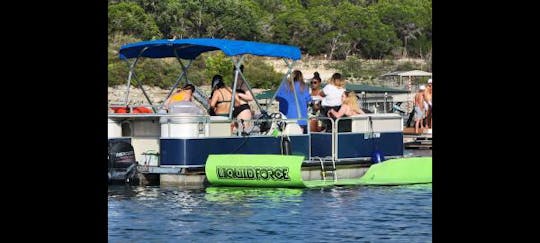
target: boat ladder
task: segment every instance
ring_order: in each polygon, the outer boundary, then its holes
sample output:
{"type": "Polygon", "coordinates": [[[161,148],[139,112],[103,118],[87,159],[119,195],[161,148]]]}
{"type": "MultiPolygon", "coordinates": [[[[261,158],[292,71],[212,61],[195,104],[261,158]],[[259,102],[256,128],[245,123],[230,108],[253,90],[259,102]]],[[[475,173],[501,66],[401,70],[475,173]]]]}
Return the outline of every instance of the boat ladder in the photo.
{"type": "Polygon", "coordinates": [[[337,177],[335,161],[334,159],[331,159],[332,165],[332,167],[325,167],[325,162],[331,162],[326,158],[324,159],[320,157],[312,157],[313,159],[317,159],[320,161],[321,169],[321,175],[323,180],[326,180],[326,178],[330,173],[332,176],[334,181],[337,181],[337,177]]]}

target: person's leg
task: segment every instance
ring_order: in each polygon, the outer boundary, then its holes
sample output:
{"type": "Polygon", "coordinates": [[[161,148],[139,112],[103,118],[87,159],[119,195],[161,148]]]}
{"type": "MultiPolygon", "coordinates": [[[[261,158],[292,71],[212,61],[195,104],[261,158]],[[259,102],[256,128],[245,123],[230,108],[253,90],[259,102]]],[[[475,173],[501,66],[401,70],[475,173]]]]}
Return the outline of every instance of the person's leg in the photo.
{"type": "Polygon", "coordinates": [[[424,128],[425,113],[425,109],[421,114],[420,123],[420,127],[422,130],[423,131],[425,127],[424,128]]]}
{"type": "Polygon", "coordinates": [[[415,107],[414,112],[415,129],[415,133],[419,133],[419,126],[420,126],[423,119],[421,111],[418,107],[415,107]]]}
{"type": "Polygon", "coordinates": [[[244,124],[240,124],[239,127],[243,132],[250,129],[250,121],[252,117],[252,115],[251,110],[247,109],[246,109],[239,113],[239,114],[237,117],[237,119],[245,121],[242,123],[244,124]]]}
{"type": "Polygon", "coordinates": [[[329,107],[325,106],[322,106],[320,114],[321,119],[323,126],[323,128],[327,131],[331,130],[331,125],[330,121],[326,118],[328,117],[327,114],[329,110],[329,107]]]}
{"type": "Polygon", "coordinates": [[[430,106],[429,109],[429,117],[428,119],[429,129],[432,129],[432,106],[430,106]]]}

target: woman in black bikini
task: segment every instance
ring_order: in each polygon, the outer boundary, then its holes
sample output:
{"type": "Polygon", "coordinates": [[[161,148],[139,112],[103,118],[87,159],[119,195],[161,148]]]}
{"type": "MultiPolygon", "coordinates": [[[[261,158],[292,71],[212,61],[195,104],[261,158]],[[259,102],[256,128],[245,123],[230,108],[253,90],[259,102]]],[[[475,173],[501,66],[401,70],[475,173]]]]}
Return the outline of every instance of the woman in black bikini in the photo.
{"type": "Polygon", "coordinates": [[[236,92],[235,102],[235,106],[233,112],[233,117],[238,119],[249,120],[252,118],[252,114],[248,102],[253,100],[253,97],[249,91],[245,91],[241,89],[237,89],[236,92]]]}
{"type": "MultiPolygon", "coordinates": [[[[215,113],[210,115],[223,116],[228,117],[230,106],[232,94],[231,88],[225,86],[223,79],[221,75],[214,75],[212,82],[213,90],[210,101],[211,110],[215,113]]],[[[252,101],[253,97],[250,92],[246,92],[242,89],[236,89],[235,106],[233,110],[233,118],[248,120],[252,118],[250,107],[247,101],[252,101]]]]}
{"type": "Polygon", "coordinates": [[[232,90],[224,85],[223,79],[221,75],[215,75],[212,80],[212,85],[213,89],[212,94],[210,100],[211,111],[214,111],[211,115],[228,117],[230,106],[232,94],[232,90]]]}
{"type": "MultiPolygon", "coordinates": [[[[248,102],[254,100],[253,95],[247,90],[247,86],[244,79],[243,79],[242,75],[238,75],[237,90],[236,88],[235,106],[233,112],[233,118],[246,120],[250,120],[252,118],[252,114],[248,102]]],[[[240,72],[244,74],[244,65],[240,65],[240,72]]],[[[233,74],[234,76],[236,71],[236,66],[233,66],[233,74]]]]}

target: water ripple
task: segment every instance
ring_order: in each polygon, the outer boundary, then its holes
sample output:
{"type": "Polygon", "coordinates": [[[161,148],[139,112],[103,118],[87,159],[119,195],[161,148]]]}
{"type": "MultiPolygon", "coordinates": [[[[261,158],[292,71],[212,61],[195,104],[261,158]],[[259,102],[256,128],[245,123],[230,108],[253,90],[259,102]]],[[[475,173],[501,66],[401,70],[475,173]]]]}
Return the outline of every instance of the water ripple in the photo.
{"type": "Polygon", "coordinates": [[[349,242],[401,242],[405,241],[420,242],[431,242],[432,210],[432,185],[414,185],[408,186],[376,187],[372,186],[340,187],[308,189],[260,188],[221,188],[217,187],[195,188],[109,186],[108,209],[109,242],[193,242],[205,241],[212,242],[317,242],[342,241],[349,242]]]}

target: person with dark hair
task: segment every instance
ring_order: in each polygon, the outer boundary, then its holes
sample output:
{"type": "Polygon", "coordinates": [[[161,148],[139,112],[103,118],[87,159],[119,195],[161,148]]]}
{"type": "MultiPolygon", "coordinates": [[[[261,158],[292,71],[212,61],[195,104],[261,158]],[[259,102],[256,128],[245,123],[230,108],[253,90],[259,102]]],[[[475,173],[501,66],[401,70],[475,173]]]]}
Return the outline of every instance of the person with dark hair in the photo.
{"type": "MultiPolygon", "coordinates": [[[[238,76],[238,80],[236,88],[239,89],[243,89],[241,90],[246,91],[248,90],[247,85],[246,83],[245,85],[245,81],[241,74],[239,72],[238,76]]],[[[236,66],[233,66],[233,80],[234,82],[235,74],[236,70],[237,70],[236,66]]],[[[244,71],[244,67],[243,63],[240,67],[240,71],[243,75],[244,71]]]]}
{"type": "Polygon", "coordinates": [[[171,96],[166,100],[164,104],[164,108],[167,109],[173,103],[183,101],[187,101],[191,102],[193,98],[193,93],[195,92],[195,88],[193,84],[187,84],[182,87],[183,88],[178,89],[176,93],[171,96]]]}
{"type": "MultiPolygon", "coordinates": [[[[279,111],[285,115],[288,118],[307,119],[308,117],[307,110],[308,104],[312,99],[310,94],[309,89],[306,85],[301,71],[295,69],[287,81],[287,84],[281,86],[279,90],[277,91],[276,98],[279,102],[279,111]],[[298,112],[296,104],[296,100],[293,91],[296,91],[297,96],[299,105],[300,113],[300,117],[298,117],[298,112]]],[[[298,125],[302,128],[304,133],[308,132],[307,131],[307,120],[299,120],[298,125]]]]}
{"type": "Polygon", "coordinates": [[[322,81],[318,72],[315,72],[313,77],[311,81],[311,92],[310,92],[312,97],[315,96],[321,96],[322,89],[321,88],[321,83],[322,81]]]}
{"type": "MultiPolygon", "coordinates": [[[[324,97],[321,103],[322,107],[321,114],[325,117],[331,109],[339,110],[342,103],[342,96],[345,91],[345,81],[340,73],[334,73],[328,83],[323,89],[320,96],[324,97]]],[[[324,124],[325,122],[326,131],[328,132],[332,130],[331,123],[325,119],[324,124]]]]}
{"type": "MultiPolygon", "coordinates": [[[[253,95],[249,91],[246,83],[239,72],[236,88],[235,102],[235,106],[233,112],[233,117],[239,119],[248,120],[252,118],[251,108],[248,103],[249,101],[253,101],[254,99],[253,95]]],[[[233,80],[234,82],[235,73],[237,69],[236,66],[233,66],[233,80]]],[[[240,72],[243,73],[244,71],[244,65],[240,65],[240,72]]]]}
{"type": "Polygon", "coordinates": [[[236,91],[235,100],[235,106],[233,110],[233,118],[248,120],[250,120],[252,117],[251,109],[248,103],[250,101],[254,100],[253,96],[250,91],[245,91],[241,89],[237,89],[236,91]]]}
{"type": "Polygon", "coordinates": [[[225,86],[222,75],[215,75],[212,80],[212,92],[210,98],[210,107],[209,114],[215,116],[223,116],[228,117],[230,106],[232,94],[232,90],[225,86]]]}
{"type": "Polygon", "coordinates": [[[310,93],[312,98],[312,101],[310,106],[311,110],[310,115],[310,128],[312,132],[319,132],[323,130],[323,129],[317,117],[319,116],[321,108],[321,102],[322,98],[321,93],[322,93],[321,84],[322,81],[318,72],[314,72],[313,77],[311,80],[311,89],[310,93]]]}

